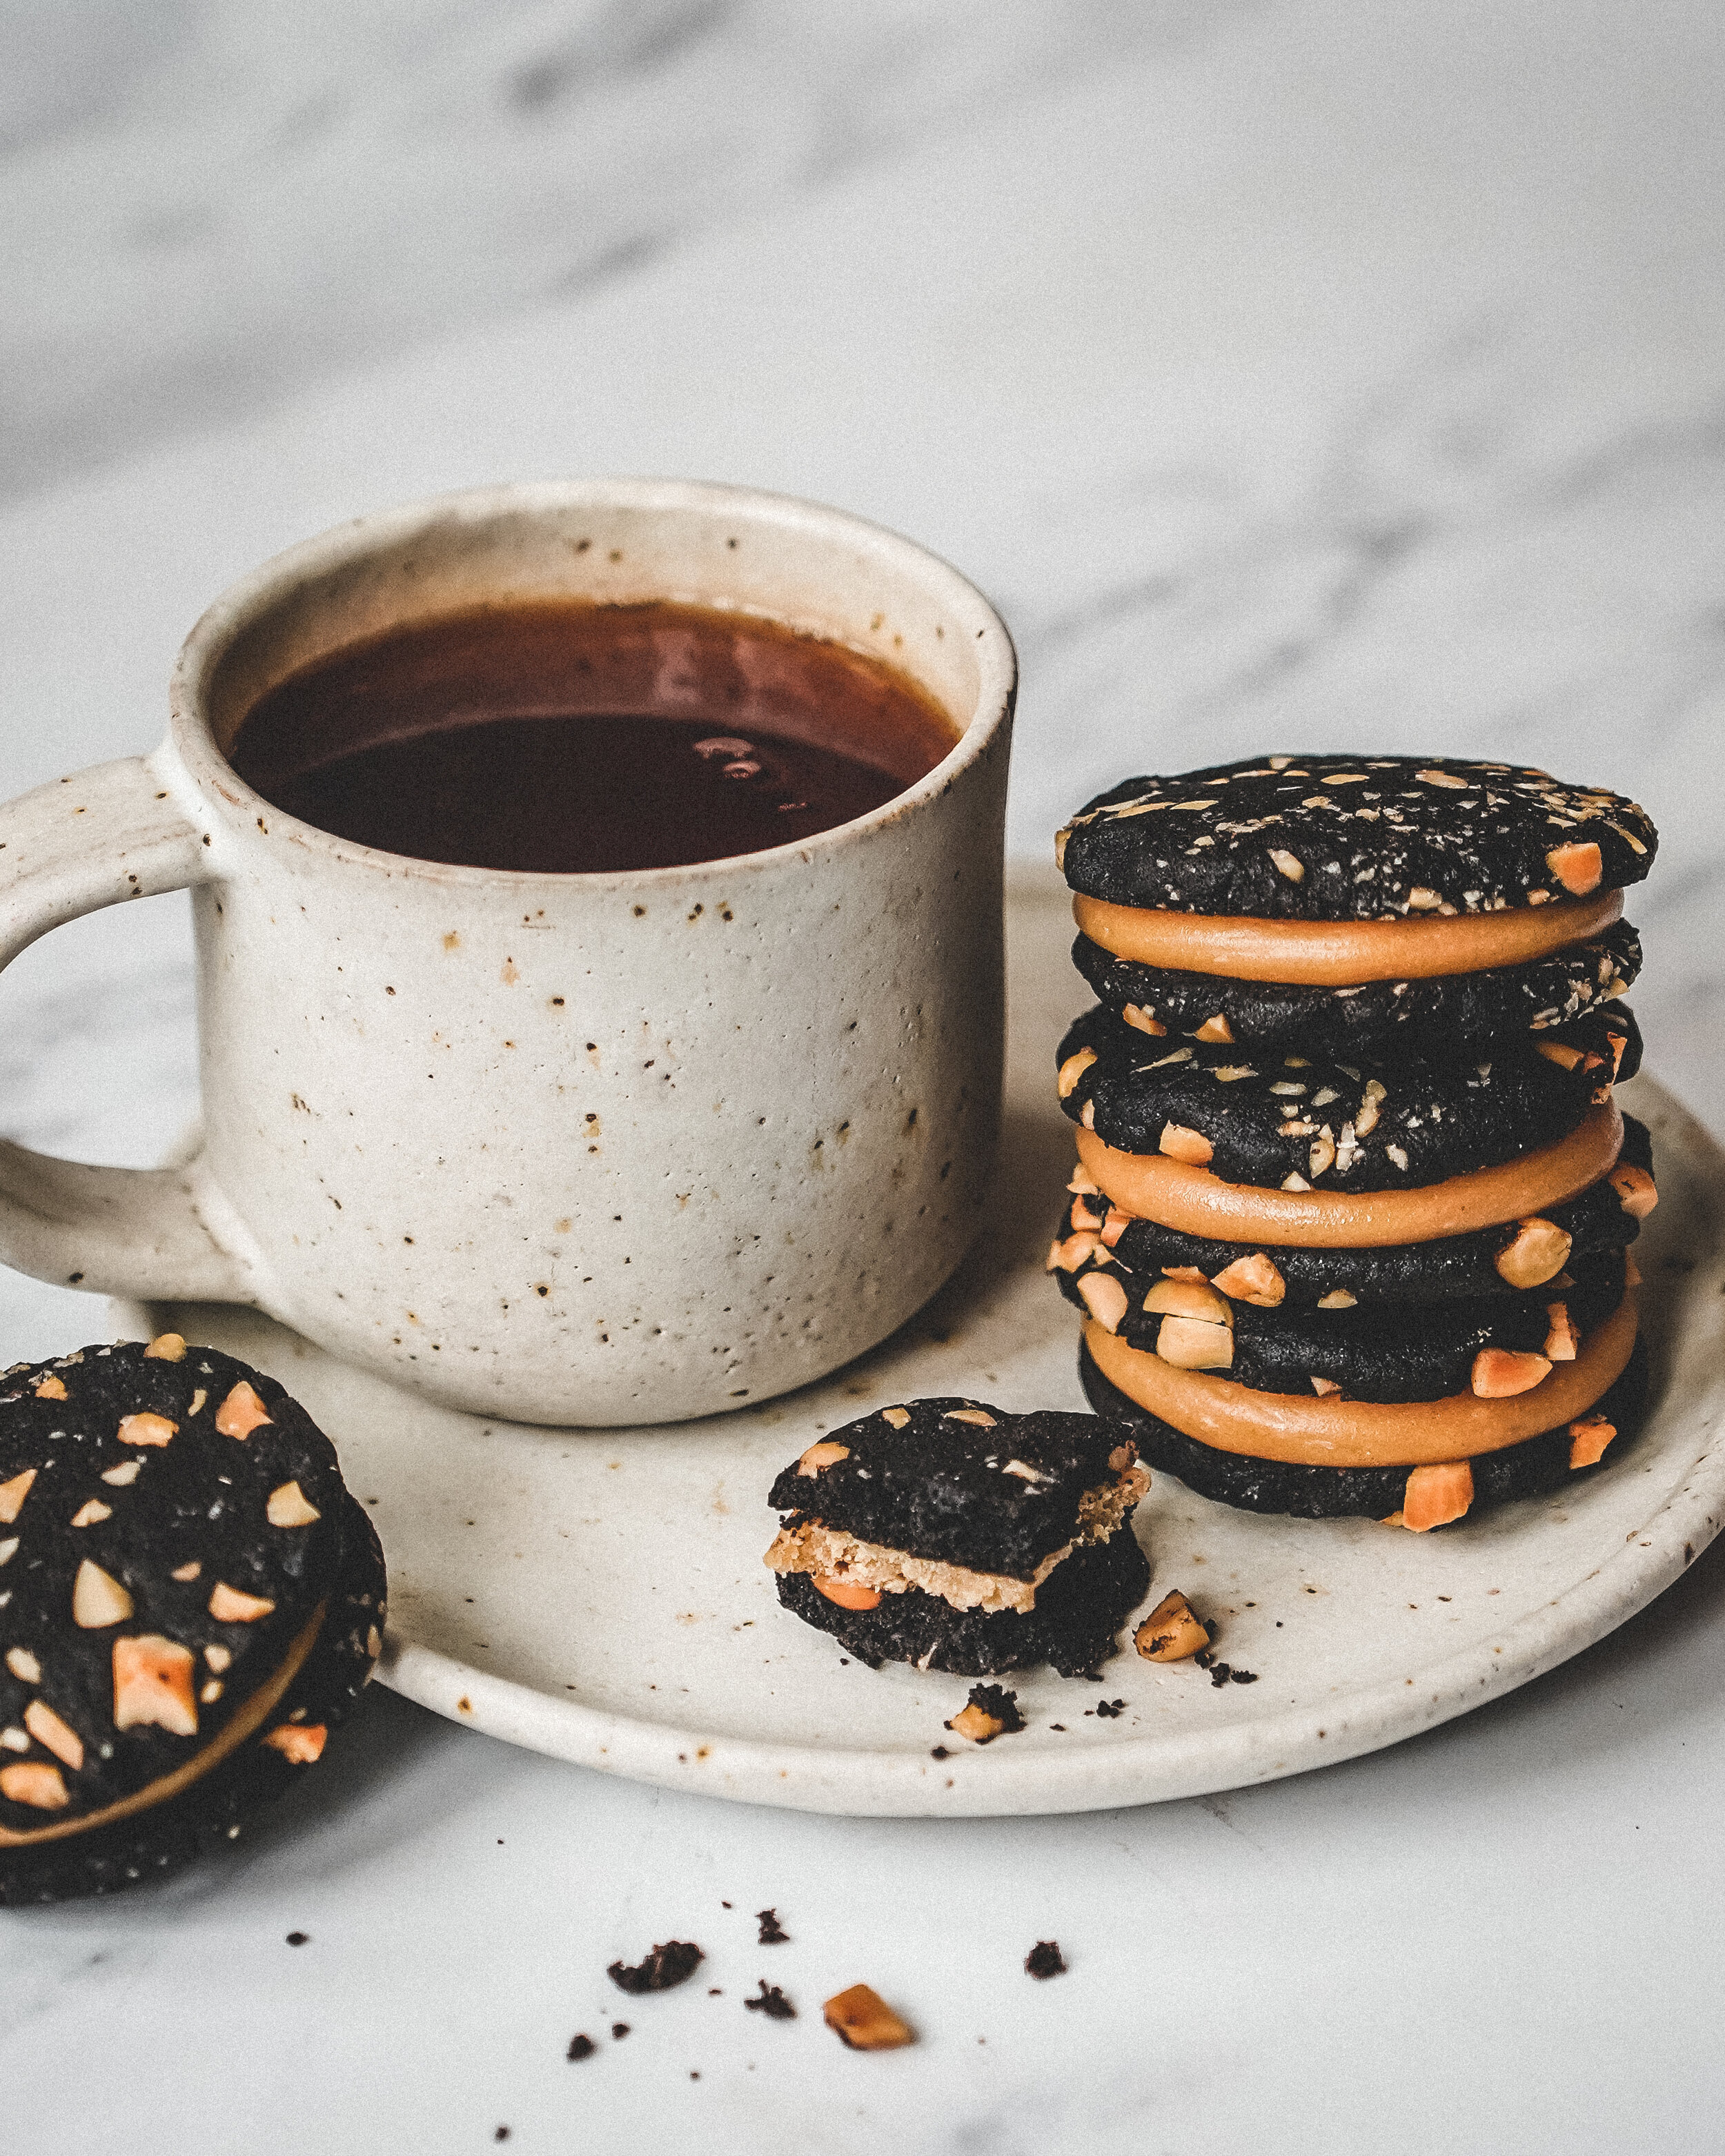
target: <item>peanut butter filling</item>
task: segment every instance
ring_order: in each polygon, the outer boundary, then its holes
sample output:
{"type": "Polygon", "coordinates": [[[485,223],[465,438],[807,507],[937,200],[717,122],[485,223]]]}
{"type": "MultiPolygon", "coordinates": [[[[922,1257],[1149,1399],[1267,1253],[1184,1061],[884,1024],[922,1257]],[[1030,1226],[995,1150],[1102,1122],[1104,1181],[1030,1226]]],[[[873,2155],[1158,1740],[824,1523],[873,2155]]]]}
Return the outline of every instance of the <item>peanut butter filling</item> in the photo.
{"type": "Polygon", "coordinates": [[[1099,1370],[1121,1393],[1186,1436],[1219,1450],[1290,1464],[1338,1467],[1409,1466],[1456,1462],[1523,1441],[1582,1416],[1622,1373],[1634,1347],[1637,1321],[1633,1294],[1627,1292],[1615,1312],[1589,1335],[1574,1361],[1556,1363],[1538,1383],[1511,1397],[1481,1398],[1471,1391],[1430,1402],[1379,1403],[1266,1393],[1207,1373],[1174,1368],[1152,1353],[1133,1349],[1093,1320],[1086,1325],[1085,1341],[1099,1370]]]}
{"type": "Polygon", "coordinates": [[[203,1777],[239,1748],[268,1717],[298,1674],[315,1644],[325,1619],[326,1605],[321,1604],[311,1620],[290,1645],[282,1663],[258,1692],[247,1701],[215,1738],[177,1768],[130,1795],[95,1811],[39,1829],[18,1832],[0,1827],[0,1847],[22,1847],[61,1840],[97,1829],[166,1803],[203,1777]]]}
{"type": "Polygon", "coordinates": [[[1292,1192],[1229,1183],[1205,1168],[1163,1154],[1142,1155],[1118,1152],[1082,1127],[1076,1137],[1082,1166],[1103,1194],[1125,1211],[1184,1233],[1227,1241],[1319,1248],[1378,1247],[1435,1240],[1542,1214],[1579,1194],[1610,1171],[1622,1145],[1621,1112],[1609,1102],[1594,1107],[1564,1139],[1509,1162],[1404,1190],[1292,1192]]]}
{"type": "Polygon", "coordinates": [[[977,1570],[871,1543],[814,1519],[779,1531],[763,1560],[778,1574],[805,1573],[883,1594],[901,1594],[912,1586],[942,1599],[956,1609],[1029,1614],[1034,1607],[1036,1591],[1065,1558],[1081,1544],[1106,1541],[1118,1530],[1127,1510],[1142,1498],[1150,1485],[1147,1470],[1135,1465],[1113,1482],[1084,1492],[1078,1507],[1078,1531],[1072,1539],[1043,1558],[1029,1578],[977,1570]]]}
{"type": "Polygon", "coordinates": [[[1126,906],[1077,894],[1073,900],[1074,918],[1084,936],[1122,959],[1163,968],[1256,982],[1338,987],[1465,973],[1528,963],[1597,935],[1622,915],[1622,893],[1615,889],[1587,896],[1476,915],[1334,922],[1270,921],[1243,916],[1214,916],[1126,906]]]}

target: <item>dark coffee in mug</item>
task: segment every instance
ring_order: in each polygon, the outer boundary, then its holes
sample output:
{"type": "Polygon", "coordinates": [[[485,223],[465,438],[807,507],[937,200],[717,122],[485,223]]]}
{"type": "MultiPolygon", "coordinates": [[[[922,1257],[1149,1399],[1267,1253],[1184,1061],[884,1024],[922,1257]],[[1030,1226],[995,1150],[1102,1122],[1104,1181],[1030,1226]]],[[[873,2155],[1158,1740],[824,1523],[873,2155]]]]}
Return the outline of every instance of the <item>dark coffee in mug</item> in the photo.
{"type": "Polygon", "coordinates": [[[879,659],[752,615],[670,602],[621,605],[539,603],[496,605],[412,625],[327,655],[274,686],[245,716],[228,752],[234,767],[266,801],[336,835],[389,852],[439,862],[542,873],[637,870],[729,858],[805,839],[881,806],[922,778],[955,747],[958,729],[927,692],[879,659]]]}

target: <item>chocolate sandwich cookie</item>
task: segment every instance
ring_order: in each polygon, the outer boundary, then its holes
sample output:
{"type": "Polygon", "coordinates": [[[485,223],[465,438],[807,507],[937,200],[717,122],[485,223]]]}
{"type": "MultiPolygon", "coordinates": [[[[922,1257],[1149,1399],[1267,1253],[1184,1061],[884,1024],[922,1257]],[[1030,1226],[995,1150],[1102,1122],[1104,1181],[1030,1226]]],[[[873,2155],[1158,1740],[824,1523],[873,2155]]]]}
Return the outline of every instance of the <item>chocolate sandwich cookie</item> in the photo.
{"type": "Polygon", "coordinates": [[[1626,1051],[1636,1038],[1626,1011],[1616,1005],[1581,1019],[1536,1047],[1523,1035],[1480,1051],[1477,1060],[1376,1057],[1358,1065],[1281,1053],[1249,1056],[1231,1046],[1151,1040],[1099,1006],[1074,1022],[1058,1049],[1058,1087],[1065,1113],[1119,1153],[1166,1156],[1205,1168],[1220,1181],[1275,1191],[1337,1188],[1356,1194],[1433,1184],[1552,1146],[1571,1133],[1610,1091],[1620,1038],[1626,1051]]]}
{"type": "Polygon", "coordinates": [[[1073,891],[1119,906],[1275,921],[1337,922],[1481,916],[1621,890],[1648,875],[1658,840],[1650,818],[1635,804],[1609,790],[1568,786],[1537,770],[1496,762],[1411,757],[1280,756],[1180,773],[1129,778],[1087,803],[1056,841],[1062,868],[1073,891]]]}
{"type": "Polygon", "coordinates": [[[1540,1215],[1512,1219],[1470,1233],[1376,1247],[1329,1248],[1244,1244],[1190,1234],[1127,1214],[1110,1203],[1080,1168],[1049,1259],[1050,1270],[1076,1270],[1099,1248],[1113,1251],[1120,1265],[1133,1276],[1195,1276],[1221,1287],[1230,1297],[1272,1309],[1442,1304],[1546,1288],[1591,1259],[1624,1250],[1634,1241],[1656,1198],[1651,1137],[1638,1119],[1625,1115],[1622,1148],[1610,1173],[1540,1215]]]}
{"type": "MultiPolygon", "coordinates": [[[[1131,1275],[1101,1246],[1071,1271],[1055,1270],[1065,1298],[1136,1350],[1160,1356],[1178,1368],[1216,1372],[1249,1389],[1274,1394],[1317,1394],[1379,1403],[1431,1400],[1467,1389],[1482,1358],[1568,1354],[1615,1309],[1624,1292],[1624,1260],[1615,1252],[1576,1262],[1558,1276],[1563,1286],[1435,1304],[1424,1309],[1379,1306],[1270,1306],[1231,1296],[1199,1276],[1131,1275]]],[[[1236,1284],[1254,1286],[1260,1276],[1250,1268],[1236,1284]]]]}
{"type": "Polygon", "coordinates": [[[984,1675],[1050,1661],[1065,1676],[1090,1675],[1113,1652],[1119,1627],[1148,1584],[1149,1567],[1132,1530],[1132,1512],[1149,1482],[1121,1427],[1086,1415],[1049,1412],[1013,1416],[986,1403],[943,1397],[905,1403],[860,1419],[811,1446],[774,1481],[768,1502],[786,1517],[767,1557],[783,1604],[871,1666],[890,1659],[960,1674],[984,1675]]]}
{"type": "Polygon", "coordinates": [[[279,1383],[235,1359],[166,1335],[157,1342],[89,1348],[49,1363],[18,1367],[0,1379],[0,1902],[15,1903],[109,1891],[170,1870],[206,1846],[235,1838],[250,1813],[304,1774],[352,1707],[381,1649],[386,1595],[382,1559],[369,1520],[346,1489],[330,1442],[279,1383]]]}
{"type": "Polygon", "coordinates": [[[1235,978],[1134,962],[1080,934],[1072,948],[1073,962],[1101,1003],[1152,1036],[1203,1039],[1350,1060],[1368,1056],[1380,1045],[1402,1054],[1446,1055],[1491,1036],[1551,1029],[1627,990],[1640,971],[1641,947],[1635,928],[1618,921],[1600,934],[1524,963],[1418,978],[1373,980],[1339,986],[1235,978]]]}
{"type": "Polygon", "coordinates": [[[1308,1518],[1363,1517],[1409,1526],[1423,1524],[1416,1507],[1424,1495],[1436,1499],[1429,1525],[1441,1526],[1509,1499],[1548,1493],[1580,1481],[1622,1457],[1645,1421],[1647,1382],[1645,1349],[1638,1342],[1621,1374],[1582,1413],[1511,1446],[1424,1469],[1395,1466],[1338,1468],[1266,1460],[1203,1445],[1142,1408],[1103,1376],[1086,1345],[1080,1350],[1080,1376],[1096,1410],[1131,1427],[1143,1457],[1200,1495],[1243,1510],[1308,1518]]]}

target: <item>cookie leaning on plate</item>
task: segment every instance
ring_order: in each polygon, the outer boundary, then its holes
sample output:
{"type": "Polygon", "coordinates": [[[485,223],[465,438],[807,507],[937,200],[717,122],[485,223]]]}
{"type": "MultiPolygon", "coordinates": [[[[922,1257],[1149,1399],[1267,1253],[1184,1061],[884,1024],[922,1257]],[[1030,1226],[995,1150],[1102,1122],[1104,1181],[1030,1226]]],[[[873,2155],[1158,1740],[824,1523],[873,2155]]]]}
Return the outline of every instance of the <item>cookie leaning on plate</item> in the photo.
{"type": "Polygon", "coordinates": [[[1394,1035],[1408,1048],[1440,1053],[1489,1034],[1551,1027],[1623,992],[1640,963],[1639,942],[1620,921],[1622,889],[1646,875],[1657,844],[1653,824],[1636,805],[1607,790],[1568,787],[1532,769],[1453,758],[1281,757],[1126,781],[1087,803],[1056,839],[1081,937],[1074,956],[1102,999],[1145,1031],[1336,1055],[1394,1035]]]}
{"type": "Polygon", "coordinates": [[[1091,1415],[1051,1412],[1012,1415],[984,1402],[946,1398],[912,1401],[861,1418],[811,1446],[774,1481],[768,1502],[786,1516],[764,1561],[778,1575],[780,1601],[871,1666],[889,1660],[965,1675],[989,1675],[1048,1661],[1066,1676],[1089,1675],[1114,1651],[1118,1629],[1148,1585],[1149,1566],[1132,1529],[1132,1512],[1149,1485],[1125,1427],[1091,1415]]]}
{"type": "Polygon", "coordinates": [[[345,1488],[331,1445],[281,1385],[234,1358],[167,1335],[153,1342],[93,1347],[0,1378],[0,1902],[21,1903],[110,1891],[173,1868],[205,1847],[236,1837],[248,1815],[304,1774],[352,1707],[381,1650],[386,1600],[383,1563],[369,1519],[345,1488]]]}

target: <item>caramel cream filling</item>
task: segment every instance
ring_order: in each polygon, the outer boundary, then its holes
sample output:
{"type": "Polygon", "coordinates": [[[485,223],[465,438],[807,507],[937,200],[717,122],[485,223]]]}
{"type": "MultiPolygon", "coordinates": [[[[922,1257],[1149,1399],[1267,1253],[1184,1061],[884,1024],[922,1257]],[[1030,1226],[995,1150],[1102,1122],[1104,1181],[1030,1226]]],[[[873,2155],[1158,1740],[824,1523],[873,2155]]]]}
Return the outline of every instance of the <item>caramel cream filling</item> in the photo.
{"type": "Polygon", "coordinates": [[[1470,1391],[1430,1402],[1380,1403],[1259,1392],[1218,1376],[1177,1368],[1110,1334],[1093,1320],[1086,1326],[1085,1340],[1097,1368],[1121,1393],[1185,1435],[1219,1450],[1291,1464],[1339,1467],[1414,1466],[1454,1462],[1502,1449],[1563,1425],[1590,1409],[1625,1368],[1635,1343],[1637,1321],[1633,1295],[1626,1293],[1615,1312],[1589,1334],[1574,1362],[1557,1363],[1538,1384],[1511,1398],[1481,1399],[1470,1391]]]}
{"type": "Polygon", "coordinates": [[[1351,1192],[1339,1188],[1294,1192],[1226,1183],[1209,1169],[1162,1154],[1142,1155],[1116,1151],[1088,1130],[1077,1131],[1081,1165],[1104,1194],[1125,1211],[1184,1233],[1227,1241],[1322,1248],[1377,1247],[1434,1240],[1536,1215],[1578,1194],[1610,1171],[1622,1145],[1622,1117],[1614,1103],[1594,1106],[1574,1130],[1558,1142],[1507,1162],[1428,1184],[1396,1189],[1351,1192]]]}
{"type": "Polygon", "coordinates": [[[1242,916],[1213,916],[1122,906],[1077,894],[1073,901],[1074,918],[1084,936],[1122,959],[1163,968],[1257,982],[1337,987],[1464,973],[1528,963],[1597,935],[1622,915],[1622,893],[1614,889],[1588,896],[1476,915],[1330,922],[1269,921],[1242,916]]]}
{"type": "Polygon", "coordinates": [[[1064,1559],[1080,1544],[1107,1541],[1120,1527],[1127,1511],[1143,1496],[1150,1484],[1147,1471],[1136,1465],[1112,1483],[1084,1492],[1078,1507],[1078,1531],[1071,1541],[1045,1556],[1029,1578],[988,1573],[874,1544],[812,1519],[779,1531],[763,1560],[778,1574],[803,1573],[832,1578],[881,1594],[901,1594],[912,1586],[939,1598],[956,1609],[1027,1614],[1034,1609],[1036,1591],[1064,1559]]]}
{"type": "Polygon", "coordinates": [[[298,1674],[315,1644],[325,1619],[326,1604],[320,1604],[311,1620],[291,1644],[282,1663],[258,1693],[250,1697],[213,1740],[177,1768],[130,1795],[98,1810],[39,1829],[19,1832],[0,1828],[0,1847],[28,1846],[67,1838],[95,1830],[167,1802],[203,1777],[241,1746],[268,1717],[298,1674]]]}

